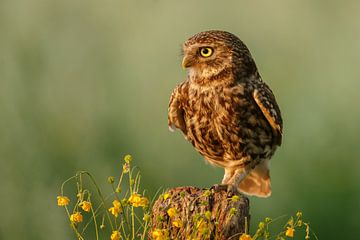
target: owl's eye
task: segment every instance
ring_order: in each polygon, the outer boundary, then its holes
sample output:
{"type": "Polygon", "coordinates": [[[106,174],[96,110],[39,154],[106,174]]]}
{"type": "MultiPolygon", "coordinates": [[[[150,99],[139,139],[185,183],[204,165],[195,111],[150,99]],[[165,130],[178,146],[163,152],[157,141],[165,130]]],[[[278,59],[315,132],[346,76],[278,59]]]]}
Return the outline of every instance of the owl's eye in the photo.
{"type": "Polygon", "coordinates": [[[202,47],[204,48],[200,48],[200,52],[201,56],[207,58],[205,57],[210,57],[213,53],[213,49],[209,47],[202,47]]]}

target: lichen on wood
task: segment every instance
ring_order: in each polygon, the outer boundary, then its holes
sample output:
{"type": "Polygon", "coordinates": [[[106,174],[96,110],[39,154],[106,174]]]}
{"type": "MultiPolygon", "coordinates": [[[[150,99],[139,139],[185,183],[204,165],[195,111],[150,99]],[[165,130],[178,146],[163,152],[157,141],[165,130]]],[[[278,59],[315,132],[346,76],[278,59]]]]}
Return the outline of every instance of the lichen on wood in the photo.
{"type": "Polygon", "coordinates": [[[240,235],[245,232],[245,228],[248,227],[249,219],[249,199],[240,193],[234,193],[223,190],[216,190],[216,188],[206,189],[202,189],[191,187],[180,187],[169,190],[160,196],[153,205],[151,217],[152,219],[152,226],[149,232],[149,239],[156,239],[159,235],[166,239],[171,239],[188,240],[197,239],[201,240],[214,239],[218,240],[233,239],[239,239],[240,235]]]}

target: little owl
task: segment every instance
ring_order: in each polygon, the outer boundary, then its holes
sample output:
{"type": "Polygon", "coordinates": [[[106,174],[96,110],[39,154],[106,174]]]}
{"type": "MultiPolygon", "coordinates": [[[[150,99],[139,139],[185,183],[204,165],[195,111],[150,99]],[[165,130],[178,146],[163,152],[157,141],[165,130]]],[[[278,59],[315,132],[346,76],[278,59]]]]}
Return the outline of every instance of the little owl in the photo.
{"type": "Polygon", "coordinates": [[[281,145],[282,135],[282,120],[279,108],[272,92],[266,83],[262,80],[255,63],[248,49],[240,39],[231,33],[223,31],[206,31],[194,35],[183,44],[183,56],[182,66],[187,69],[187,79],[176,87],[171,96],[168,112],[168,123],[171,130],[177,128],[181,130],[185,137],[206,160],[214,165],[224,168],[225,172],[221,186],[231,187],[237,189],[246,194],[262,197],[268,197],[271,193],[271,188],[268,162],[274,153],[277,147],[281,145]]]}

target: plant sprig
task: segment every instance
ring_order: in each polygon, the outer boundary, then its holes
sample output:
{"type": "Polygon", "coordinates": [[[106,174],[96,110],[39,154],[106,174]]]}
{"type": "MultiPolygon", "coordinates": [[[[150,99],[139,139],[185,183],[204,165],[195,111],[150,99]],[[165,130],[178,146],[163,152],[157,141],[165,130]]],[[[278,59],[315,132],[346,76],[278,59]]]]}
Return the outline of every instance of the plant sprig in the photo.
{"type": "Polygon", "coordinates": [[[60,189],[60,193],[58,197],[58,205],[64,207],[68,219],[77,239],[83,240],[90,225],[94,226],[95,239],[99,240],[100,232],[108,236],[112,240],[116,240],[125,239],[130,240],[139,239],[144,240],[149,226],[150,217],[148,212],[150,203],[144,192],[140,193],[140,181],[141,177],[139,169],[131,166],[133,159],[131,155],[125,155],[122,170],[117,182],[115,186],[115,177],[109,176],[107,180],[111,187],[111,193],[105,196],[99,186],[92,174],[86,171],[79,171],[73,176],[63,182],[60,189]],[[70,209],[70,200],[64,192],[65,185],[69,185],[75,181],[76,191],[76,200],[70,209]],[[94,192],[89,189],[84,183],[84,178],[88,178],[91,186],[95,188],[94,192]],[[125,180],[124,175],[128,175],[127,185],[126,190],[122,190],[125,180]],[[92,201],[95,195],[98,201],[92,201]],[[107,224],[110,228],[106,228],[107,224]],[[86,222],[83,221],[86,217],[86,222]]]}

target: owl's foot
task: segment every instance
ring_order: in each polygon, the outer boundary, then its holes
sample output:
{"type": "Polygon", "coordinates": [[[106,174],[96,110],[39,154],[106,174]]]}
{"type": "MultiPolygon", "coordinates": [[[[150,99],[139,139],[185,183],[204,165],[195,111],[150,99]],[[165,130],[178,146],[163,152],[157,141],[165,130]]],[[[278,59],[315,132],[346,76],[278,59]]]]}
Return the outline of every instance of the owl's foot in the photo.
{"type": "Polygon", "coordinates": [[[228,194],[228,196],[239,195],[240,193],[236,186],[231,184],[216,184],[210,188],[215,190],[213,191],[226,191],[228,194]]]}
{"type": "Polygon", "coordinates": [[[217,192],[220,191],[227,191],[227,189],[228,185],[226,184],[216,184],[214,185],[210,188],[217,192]]]}

